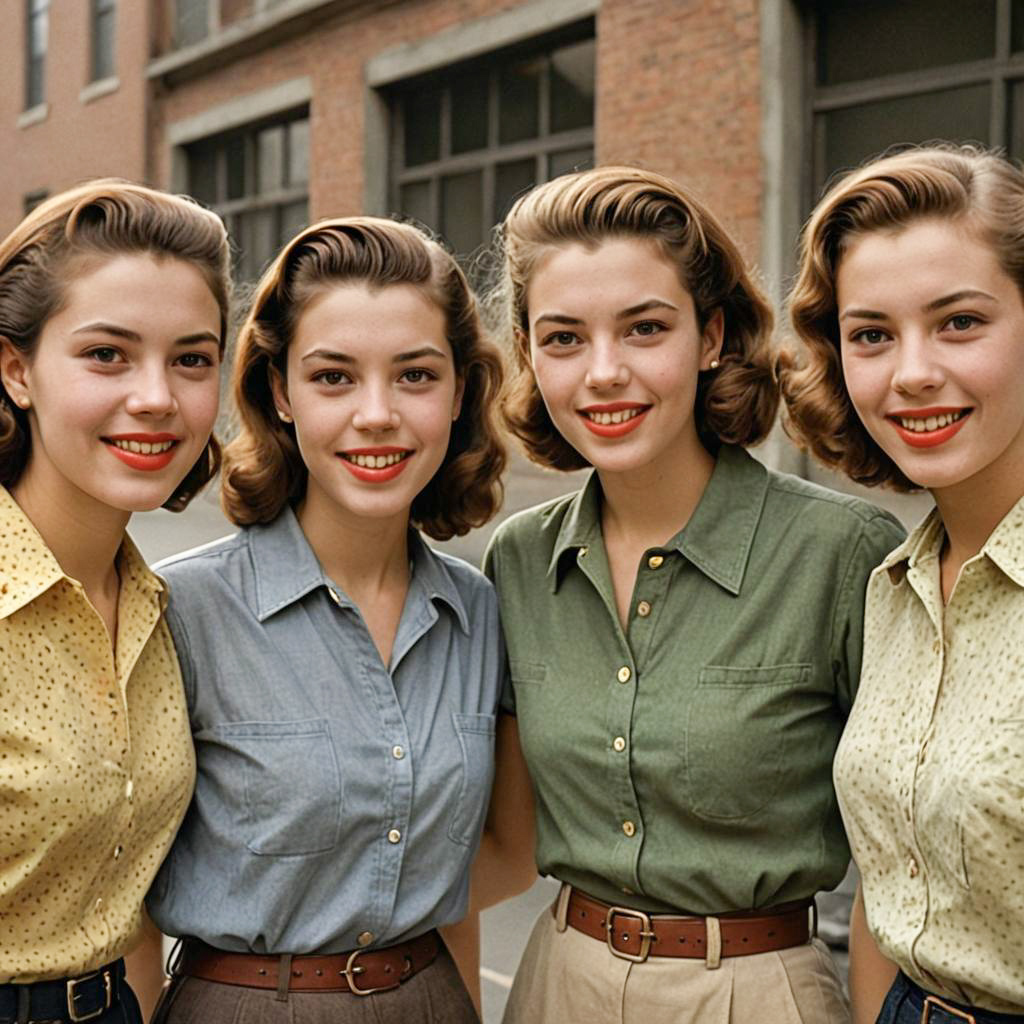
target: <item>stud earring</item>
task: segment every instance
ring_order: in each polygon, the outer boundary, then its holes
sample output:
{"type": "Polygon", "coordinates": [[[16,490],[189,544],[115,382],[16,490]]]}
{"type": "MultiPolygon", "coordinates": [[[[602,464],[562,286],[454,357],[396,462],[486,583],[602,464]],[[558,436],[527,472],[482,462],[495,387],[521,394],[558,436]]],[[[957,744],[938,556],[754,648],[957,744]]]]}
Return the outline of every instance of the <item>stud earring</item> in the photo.
{"type": "Polygon", "coordinates": [[[717,358],[710,361],[709,369],[714,370],[720,368],[720,362],[717,358]]]}
{"type": "Polygon", "coordinates": [[[289,424],[293,422],[293,418],[288,414],[281,410],[277,410],[277,414],[280,420],[284,423],[289,424]]]}

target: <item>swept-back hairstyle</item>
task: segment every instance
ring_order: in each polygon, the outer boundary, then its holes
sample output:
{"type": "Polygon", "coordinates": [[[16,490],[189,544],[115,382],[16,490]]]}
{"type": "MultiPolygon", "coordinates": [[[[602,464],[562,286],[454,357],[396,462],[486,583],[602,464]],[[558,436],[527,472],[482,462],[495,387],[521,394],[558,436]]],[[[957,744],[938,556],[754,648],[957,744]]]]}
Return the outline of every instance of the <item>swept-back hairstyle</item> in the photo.
{"type": "MultiPolygon", "coordinates": [[[[221,311],[220,346],[224,347],[230,295],[230,252],[225,228],[219,217],[190,200],[117,179],[98,179],[58,194],[34,209],[0,245],[0,335],[28,358],[33,358],[43,327],[66,303],[68,286],[79,273],[94,268],[97,260],[140,254],[184,260],[201,272],[221,311]]],[[[18,481],[31,453],[31,435],[27,413],[12,402],[0,381],[0,484],[9,487],[18,481]]],[[[197,461],[163,507],[180,512],[218,470],[221,449],[212,437],[197,461]]]]}
{"type": "Polygon", "coordinates": [[[532,190],[516,202],[495,236],[502,258],[501,278],[490,300],[496,317],[503,320],[515,361],[502,411],[509,429],[521,440],[530,458],[547,467],[569,471],[589,464],[557,431],[545,407],[530,364],[527,294],[539,262],[553,249],[577,243],[593,248],[610,238],[649,239],[678,270],[681,282],[693,297],[700,329],[718,309],[724,317],[724,337],[719,368],[700,373],[694,412],[701,442],[714,450],[721,443],[752,445],[766,438],[779,406],[771,339],[773,318],[770,306],[748,272],[738,248],[710,211],[690,192],[664,176],[637,168],[610,166],[559,177],[532,190]]]}
{"type": "Polygon", "coordinates": [[[787,411],[786,432],[826,464],[867,485],[888,485],[903,492],[917,488],[869,435],[854,410],[846,388],[841,362],[836,283],[839,266],[846,248],[859,237],[875,231],[896,232],[921,219],[940,218],[959,223],[992,248],[1003,270],[1024,293],[1024,173],[998,153],[967,145],[946,144],[914,148],[869,162],[836,183],[817,206],[803,230],[799,274],[789,302],[793,328],[805,347],[804,366],[785,369],[781,376],[787,411]]]}
{"type": "Polygon", "coordinates": [[[308,474],[297,445],[293,426],[279,420],[273,398],[271,372],[286,376],[287,351],[300,318],[312,299],[332,287],[357,281],[374,288],[402,284],[417,286],[442,312],[457,374],[464,386],[461,405],[441,467],[412,503],[411,522],[433,538],[445,541],[489,520],[500,506],[505,453],[494,415],[502,382],[501,357],[484,336],[477,303],[457,262],[437,243],[411,225],[374,217],[349,217],[320,222],[299,233],[278,256],[257,285],[251,309],[239,335],[232,385],[240,432],[226,448],[222,498],[227,516],[239,526],[272,521],[288,502],[296,502],[305,492],[308,474]]]}

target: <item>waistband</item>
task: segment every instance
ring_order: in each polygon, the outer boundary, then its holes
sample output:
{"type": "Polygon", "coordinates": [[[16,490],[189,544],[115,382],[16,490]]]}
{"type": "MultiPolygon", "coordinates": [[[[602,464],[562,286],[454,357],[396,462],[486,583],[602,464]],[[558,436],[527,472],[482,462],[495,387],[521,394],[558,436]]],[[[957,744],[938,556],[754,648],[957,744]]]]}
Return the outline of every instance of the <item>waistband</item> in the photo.
{"type": "Polygon", "coordinates": [[[1024,1014],[1007,1014],[961,1004],[929,993],[901,972],[893,983],[893,996],[897,999],[895,1009],[908,1004],[916,1014],[920,1013],[920,1024],[1024,1024],[1024,1014]]]}
{"type": "Polygon", "coordinates": [[[752,911],[705,917],[648,913],[623,906],[609,905],[563,883],[559,899],[552,908],[561,931],[565,925],[606,943],[612,954],[621,959],[642,963],[650,956],[702,959],[716,967],[722,958],[776,951],[808,943],[815,933],[815,914],[813,901],[807,900],[752,911]]]}
{"type": "Polygon", "coordinates": [[[80,976],[25,984],[11,983],[0,986],[0,1024],[52,1024],[56,1022],[83,1022],[97,1019],[109,1009],[118,1005],[124,980],[124,960],[120,959],[92,972],[80,976]]]}
{"type": "Polygon", "coordinates": [[[408,941],[385,948],[328,955],[270,955],[221,951],[194,938],[185,938],[174,973],[226,984],[265,989],[276,989],[283,998],[286,993],[299,991],[346,992],[361,996],[396,988],[435,961],[439,951],[439,938],[435,930],[408,941]]]}

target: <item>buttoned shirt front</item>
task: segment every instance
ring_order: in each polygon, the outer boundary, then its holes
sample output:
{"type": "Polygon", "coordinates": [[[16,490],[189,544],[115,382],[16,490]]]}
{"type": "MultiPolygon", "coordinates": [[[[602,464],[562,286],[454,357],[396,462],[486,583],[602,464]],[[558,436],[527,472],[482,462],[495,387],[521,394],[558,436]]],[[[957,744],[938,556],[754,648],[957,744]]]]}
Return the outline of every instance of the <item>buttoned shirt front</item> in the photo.
{"type": "Polygon", "coordinates": [[[181,681],[171,637],[161,616],[164,588],[126,537],[117,558],[120,583],[116,648],[80,583],[66,575],[36,530],[8,492],[0,487],[0,983],[32,981],[85,973],[124,954],[140,924],[142,901],[189,802],[195,766],[181,681]]]}
{"type": "Polygon", "coordinates": [[[521,740],[537,797],[539,869],[606,901],[654,911],[713,913],[753,908],[803,898],[840,881],[849,858],[831,780],[831,761],[859,676],[863,593],[869,573],[904,535],[891,517],[868,504],[766,469],[740,449],[724,447],[691,522],[663,546],[646,551],[639,566],[625,631],[619,622],[600,525],[600,483],[594,474],[580,493],[530,510],[501,525],[485,562],[498,587],[521,740]]]}
{"type": "Polygon", "coordinates": [[[1024,1013],[1024,498],[997,527],[979,553],[964,564],[946,605],[942,601],[939,560],[946,533],[935,510],[873,575],[868,589],[862,686],[836,761],[835,778],[854,854],[861,871],[868,922],[881,951],[926,990],[1000,1012],[1024,1013]]]}
{"type": "Polygon", "coordinates": [[[266,953],[327,953],[392,944],[462,918],[467,910],[469,867],[480,837],[492,780],[495,715],[505,664],[493,587],[479,572],[457,559],[432,551],[414,534],[410,535],[412,572],[389,666],[384,665],[356,605],[325,575],[290,508],[271,524],[244,529],[235,536],[162,564],[172,593],[168,615],[182,663],[197,753],[198,775],[195,798],[148,902],[153,919],[167,934],[196,936],[220,949],[266,953]]]}

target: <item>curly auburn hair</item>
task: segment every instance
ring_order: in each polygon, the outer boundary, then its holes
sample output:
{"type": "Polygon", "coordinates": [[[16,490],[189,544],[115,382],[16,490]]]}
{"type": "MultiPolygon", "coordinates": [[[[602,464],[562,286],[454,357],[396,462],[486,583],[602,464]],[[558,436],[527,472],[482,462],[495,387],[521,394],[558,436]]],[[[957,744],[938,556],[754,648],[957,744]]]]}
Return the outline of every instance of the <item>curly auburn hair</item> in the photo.
{"type": "Polygon", "coordinates": [[[840,262],[848,245],[865,234],[878,231],[898,231],[923,218],[943,218],[963,224],[992,249],[1005,273],[1024,291],[1024,172],[996,152],[969,145],[940,144],[913,148],[872,160],[837,182],[815,208],[802,233],[799,274],[789,300],[791,323],[805,350],[804,366],[788,365],[780,375],[786,408],[784,425],[788,434],[825,464],[868,486],[886,485],[901,492],[919,489],[872,439],[855,412],[846,389],[841,360],[836,281],[840,262]]]}
{"type": "MultiPolygon", "coordinates": [[[[0,336],[31,360],[45,324],[66,303],[68,286],[81,273],[95,267],[95,260],[138,254],[183,260],[200,271],[220,309],[220,353],[224,353],[231,288],[229,242],[221,218],[191,200],[118,179],[97,179],[56,195],[35,208],[0,244],[0,336]]],[[[0,381],[0,484],[8,488],[17,482],[30,458],[32,439],[27,413],[12,402],[0,381]]],[[[182,510],[216,473],[220,462],[220,446],[212,436],[204,451],[163,507],[175,512],[182,510]]]]}
{"type": "Polygon", "coordinates": [[[514,365],[502,409],[506,424],[536,463],[566,472],[590,465],[559,433],[548,414],[531,368],[527,300],[530,283],[542,258],[555,248],[578,244],[594,248],[609,238],[633,238],[653,241],[677,269],[683,286],[691,293],[701,331],[717,309],[723,311],[724,335],[719,368],[700,373],[694,414],[701,443],[714,450],[722,443],[752,445],[764,440],[772,427],[779,401],[771,339],[773,316],[771,307],[749,274],[737,246],[709,210],[691,193],[662,175],[632,167],[612,166],[561,176],[520,197],[496,232],[496,246],[502,257],[501,277],[489,300],[510,341],[514,365]]]}
{"type": "Polygon", "coordinates": [[[241,429],[225,450],[221,500],[229,519],[241,526],[268,522],[305,494],[308,472],[297,445],[293,426],[279,420],[272,393],[271,372],[286,376],[287,351],[303,312],[315,297],[333,286],[360,281],[374,287],[405,284],[416,286],[443,312],[457,376],[465,384],[460,412],[453,425],[447,452],[438,471],[413,501],[410,522],[436,540],[448,540],[488,521],[500,507],[503,492],[500,480],[506,458],[495,413],[503,378],[501,357],[484,335],[476,300],[455,258],[414,226],[377,217],[349,217],[319,222],[300,232],[277,257],[257,285],[251,309],[239,335],[231,386],[241,429]]]}

